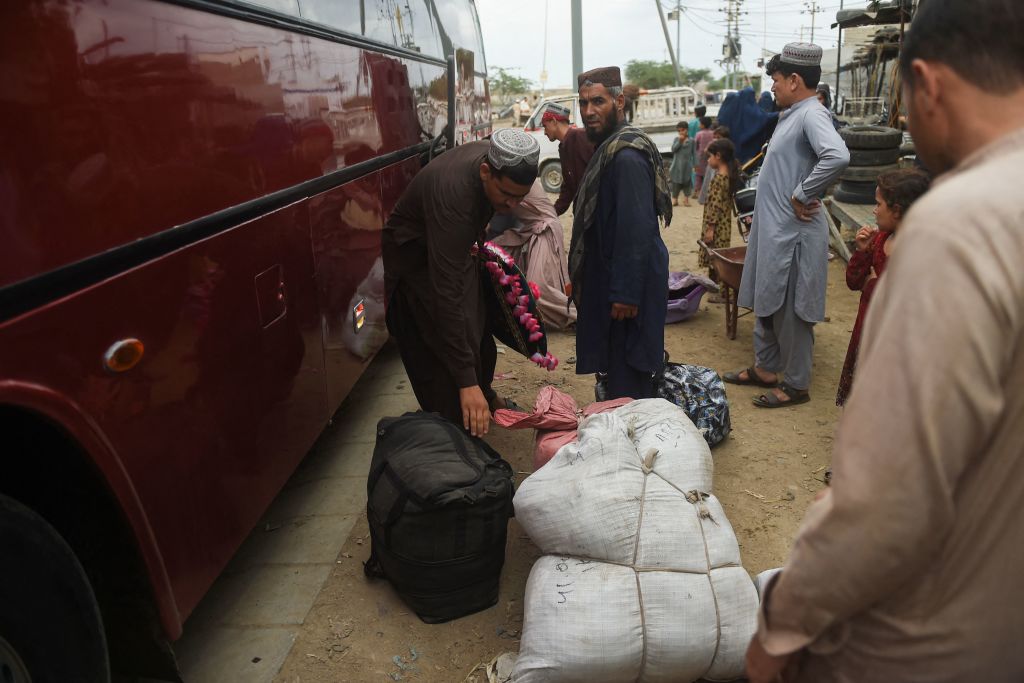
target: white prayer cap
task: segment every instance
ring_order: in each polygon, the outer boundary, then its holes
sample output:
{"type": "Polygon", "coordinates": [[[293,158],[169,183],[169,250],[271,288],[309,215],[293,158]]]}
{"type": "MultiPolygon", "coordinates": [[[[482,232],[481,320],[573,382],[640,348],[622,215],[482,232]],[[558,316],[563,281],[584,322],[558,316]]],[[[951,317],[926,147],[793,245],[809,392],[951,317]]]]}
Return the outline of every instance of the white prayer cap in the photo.
{"type": "Polygon", "coordinates": [[[498,169],[517,165],[524,162],[536,167],[539,160],[539,144],[535,138],[521,130],[515,129],[499,129],[492,134],[487,156],[489,165],[498,169]]]}

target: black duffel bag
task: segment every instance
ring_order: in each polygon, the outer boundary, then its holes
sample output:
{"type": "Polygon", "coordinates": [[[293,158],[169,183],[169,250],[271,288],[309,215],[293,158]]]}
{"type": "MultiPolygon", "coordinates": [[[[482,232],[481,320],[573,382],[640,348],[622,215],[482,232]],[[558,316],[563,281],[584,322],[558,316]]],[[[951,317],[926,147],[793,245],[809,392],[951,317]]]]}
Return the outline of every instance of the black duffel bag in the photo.
{"type": "Polygon", "coordinates": [[[501,569],[504,563],[508,520],[513,514],[513,472],[511,466],[483,441],[470,436],[436,414],[418,412],[380,420],[367,486],[367,513],[372,541],[371,554],[363,569],[369,578],[387,578],[405,601],[425,623],[440,623],[486,609],[497,602],[501,569]]]}

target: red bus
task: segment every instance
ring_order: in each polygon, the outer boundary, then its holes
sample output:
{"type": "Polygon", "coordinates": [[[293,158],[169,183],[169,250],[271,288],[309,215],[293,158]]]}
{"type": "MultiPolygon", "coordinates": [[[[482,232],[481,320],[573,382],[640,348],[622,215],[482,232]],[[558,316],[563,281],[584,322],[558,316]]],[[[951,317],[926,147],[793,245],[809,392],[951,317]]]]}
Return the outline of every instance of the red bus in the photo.
{"type": "Polygon", "coordinates": [[[474,1],[470,0],[3,0],[0,14],[0,449],[0,681],[107,681],[111,675],[179,680],[169,643],[308,449],[385,339],[380,229],[402,192],[432,150],[490,134],[487,70],[474,1]]]}

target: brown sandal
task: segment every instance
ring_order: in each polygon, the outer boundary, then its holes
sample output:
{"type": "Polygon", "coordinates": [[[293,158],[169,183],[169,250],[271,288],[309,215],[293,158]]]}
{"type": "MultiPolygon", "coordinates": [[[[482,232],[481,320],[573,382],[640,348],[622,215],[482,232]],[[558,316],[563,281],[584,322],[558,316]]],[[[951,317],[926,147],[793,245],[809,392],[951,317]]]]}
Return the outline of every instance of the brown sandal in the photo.
{"type": "Polygon", "coordinates": [[[755,406],[763,408],[777,408],[794,406],[809,402],[810,398],[807,390],[799,390],[789,386],[784,383],[780,383],[777,388],[785,394],[789,400],[782,400],[777,397],[773,391],[751,399],[755,406]]]}
{"type": "Polygon", "coordinates": [[[752,366],[743,370],[725,373],[722,377],[724,382],[739,385],[746,385],[772,388],[778,385],[777,379],[773,382],[767,382],[761,379],[757,373],[755,368],[752,366]],[[746,371],[748,377],[744,380],[740,375],[746,371]]]}

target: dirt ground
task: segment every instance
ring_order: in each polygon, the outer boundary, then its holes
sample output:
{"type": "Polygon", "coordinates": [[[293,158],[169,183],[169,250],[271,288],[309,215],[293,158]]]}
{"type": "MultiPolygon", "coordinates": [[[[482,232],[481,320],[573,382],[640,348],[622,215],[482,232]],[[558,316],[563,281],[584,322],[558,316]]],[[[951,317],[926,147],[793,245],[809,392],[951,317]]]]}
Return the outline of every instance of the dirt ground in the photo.
{"type": "MultiPolygon", "coordinates": [[[[481,668],[501,653],[518,650],[525,583],[538,552],[513,519],[499,602],[494,608],[443,625],[425,625],[403,604],[386,582],[367,582],[361,568],[370,551],[366,517],[357,523],[276,680],[281,683],[312,683],[404,681],[450,683],[487,682],[481,668]]],[[[823,485],[823,473],[829,462],[838,410],[833,399],[857,309],[857,294],[845,288],[844,264],[838,257],[830,264],[826,314],[830,320],[817,326],[811,403],[787,410],[757,409],[750,400],[760,389],[728,386],[733,432],[714,452],[715,490],[738,537],[744,566],[751,575],[782,564],[808,504],[823,485]]],[[[702,303],[700,312],[691,320],[666,327],[665,343],[673,361],[709,366],[721,372],[746,367],[752,360],[752,316],[740,317],[737,340],[726,339],[723,305],[702,303]]],[[[550,382],[573,396],[580,405],[593,401],[593,376],[574,375],[574,334],[551,332],[549,349],[563,361],[555,372],[549,374],[518,355],[500,354],[496,373],[511,377],[495,382],[496,390],[530,407],[539,388],[550,382]]],[[[664,232],[672,270],[697,270],[696,244],[702,208],[694,202],[691,208],[678,207],[672,225],[664,232]]],[[[494,428],[488,440],[514,467],[519,482],[531,473],[533,431],[510,431],[494,428]]],[[[562,216],[567,240],[572,215],[562,216]]],[[[733,234],[733,245],[742,244],[737,232],[733,234]]]]}

